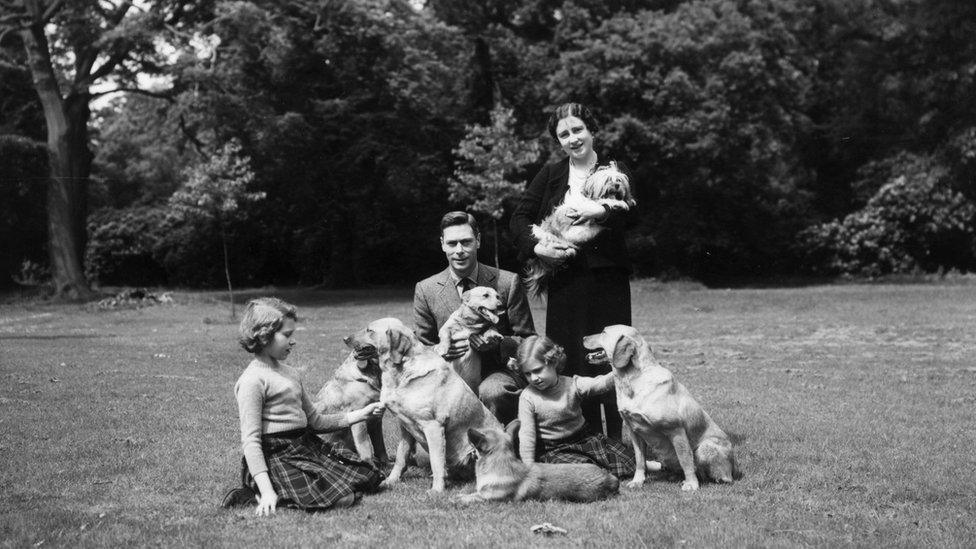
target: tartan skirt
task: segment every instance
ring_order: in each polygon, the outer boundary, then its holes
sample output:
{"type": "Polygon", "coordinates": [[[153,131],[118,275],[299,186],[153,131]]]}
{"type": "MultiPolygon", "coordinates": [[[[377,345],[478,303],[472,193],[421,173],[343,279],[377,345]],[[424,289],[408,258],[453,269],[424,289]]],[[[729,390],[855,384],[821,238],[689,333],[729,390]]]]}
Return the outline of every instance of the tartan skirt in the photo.
{"type": "Polygon", "coordinates": [[[608,437],[601,432],[596,432],[587,427],[575,434],[565,438],[553,441],[541,441],[541,450],[537,458],[537,462],[548,463],[591,463],[604,468],[619,479],[633,476],[636,468],[633,448],[615,439],[608,437]]]}
{"type": "MultiPolygon", "coordinates": [[[[377,490],[382,478],[380,471],[373,464],[360,460],[359,456],[340,445],[323,441],[311,431],[304,429],[262,435],[262,447],[272,485],[278,496],[278,506],[312,511],[328,509],[344,496],[354,492],[372,492],[377,490]]],[[[245,461],[242,457],[242,483],[260,495],[259,489],[250,472],[245,461]]]]}

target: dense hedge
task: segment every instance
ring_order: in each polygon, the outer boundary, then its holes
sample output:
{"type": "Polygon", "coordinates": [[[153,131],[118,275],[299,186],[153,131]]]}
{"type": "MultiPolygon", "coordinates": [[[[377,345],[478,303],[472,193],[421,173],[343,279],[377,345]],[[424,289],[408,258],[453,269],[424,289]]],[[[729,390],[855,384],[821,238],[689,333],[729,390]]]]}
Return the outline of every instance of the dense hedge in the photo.
{"type": "Polygon", "coordinates": [[[45,207],[48,166],[47,148],[43,144],[23,137],[11,135],[0,135],[0,204],[0,287],[13,285],[13,276],[19,275],[24,260],[39,264],[46,264],[46,218],[45,207]]]}

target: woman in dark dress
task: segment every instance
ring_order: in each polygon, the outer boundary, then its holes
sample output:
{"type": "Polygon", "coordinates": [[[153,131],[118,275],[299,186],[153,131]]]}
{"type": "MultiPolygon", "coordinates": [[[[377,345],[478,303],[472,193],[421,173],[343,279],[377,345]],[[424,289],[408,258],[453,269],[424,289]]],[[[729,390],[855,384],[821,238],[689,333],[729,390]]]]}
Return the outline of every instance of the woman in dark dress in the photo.
{"type": "MultiPolygon", "coordinates": [[[[582,339],[586,335],[601,332],[604,326],[615,324],[631,325],[630,264],[624,238],[623,226],[628,220],[630,212],[606,209],[596,204],[590,209],[576,211],[580,220],[596,220],[606,229],[578,250],[543,245],[532,235],[531,224],[537,224],[562,202],[565,194],[571,187],[578,188],[599,164],[593,141],[597,126],[590,111],[579,103],[567,103],[556,108],[548,122],[548,131],[567,155],[566,159],[544,166],[524,191],[511,219],[511,227],[521,262],[534,257],[559,266],[548,284],[546,323],[546,335],[564,347],[567,355],[566,375],[593,376],[608,372],[610,366],[596,367],[586,363],[582,339]]],[[[600,401],[590,401],[584,404],[583,415],[588,424],[599,431],[601,424],[601,402],[606,420],[606,434],[619,439],[621,434],[621,421],[616,404],[615,393],[611,392],[600,401]]]]}

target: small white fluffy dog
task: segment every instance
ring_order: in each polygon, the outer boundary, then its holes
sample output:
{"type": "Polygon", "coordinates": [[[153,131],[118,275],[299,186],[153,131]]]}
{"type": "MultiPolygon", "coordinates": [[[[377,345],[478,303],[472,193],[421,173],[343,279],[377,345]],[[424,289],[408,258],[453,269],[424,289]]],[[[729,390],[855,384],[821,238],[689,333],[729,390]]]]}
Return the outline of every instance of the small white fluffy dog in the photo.
{"type": "MultiPolygon", "coordinates": [[[[580,209],[583,204],[594,202],[610,210],[628,210],[635,205],[627,175],[620,171],[614,161],[608,165],[597,168],[587,179],[579,190],[569,189],[562,202],[538,225],[532,225],[532,234],[545,246],[560,244],[575,249],[596,237],[605,228],[600,224],[591,220],[579,223],[568,215],[580,209]]],[[[557,267],[538,258],[532,258],[527,262],[525,282],[530,295],[538,297],[546,293],[549,280],[557,267]]]]}

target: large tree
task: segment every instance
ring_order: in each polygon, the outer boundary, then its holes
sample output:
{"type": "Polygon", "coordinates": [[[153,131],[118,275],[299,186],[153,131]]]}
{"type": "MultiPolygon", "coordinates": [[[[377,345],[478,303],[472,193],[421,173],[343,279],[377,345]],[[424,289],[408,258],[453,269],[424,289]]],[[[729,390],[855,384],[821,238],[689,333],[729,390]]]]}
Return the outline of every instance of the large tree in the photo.
{"type": "Polygon", "coordinates": [[[50,265],[56,295],[69,298],[82,297],[90,293],[82,266],[86,236],[87,190],[93,157],[89,143],[90,103],[94,97],[119,90],[137,90],[137,74],[159,73],[166,60],[153,43],[164,32],[173,32],[188,14],[201,9],[201,3],[180,0],[136,3],[125,0],[0,0],[0,44],[4,61],[13,64],[25,58],[10,53],[11,48],[23,48],[35,91],[43,111],[47,132],[50,173],[47,191],[48,242],[50,265]]]}

